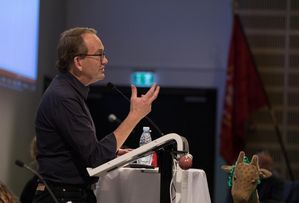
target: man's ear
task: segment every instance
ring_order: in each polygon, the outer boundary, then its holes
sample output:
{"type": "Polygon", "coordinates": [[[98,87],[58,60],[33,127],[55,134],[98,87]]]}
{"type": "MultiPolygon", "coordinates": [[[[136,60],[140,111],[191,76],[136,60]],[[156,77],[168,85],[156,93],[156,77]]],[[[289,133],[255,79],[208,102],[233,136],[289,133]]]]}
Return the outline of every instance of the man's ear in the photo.
{"type": "Polygon", "coordinates": [[[75,68],[81,72],[82,70],[82,66],[81,61],[79,56],[75,56],[77,57],[74,57],[73,61],[75,68]]]}
{"type": "Polygon", "coordinates": [[[231,171],[232,167],[233,166],[227,165],[222,165],[221,168],[223,170],[227,173],[229,173],[231,171]]]}

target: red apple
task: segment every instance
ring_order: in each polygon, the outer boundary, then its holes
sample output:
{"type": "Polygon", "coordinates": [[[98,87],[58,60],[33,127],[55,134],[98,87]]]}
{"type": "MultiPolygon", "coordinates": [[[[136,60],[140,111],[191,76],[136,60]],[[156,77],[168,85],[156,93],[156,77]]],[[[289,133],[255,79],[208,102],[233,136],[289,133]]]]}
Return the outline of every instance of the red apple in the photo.
{"type": "Polygon", "coordinates": [[[187,154],[182,156],[179,158],[179,165],[181,169],[186,170],[192,167],[192,160],[193,158],[191,154],[187,154]]]}

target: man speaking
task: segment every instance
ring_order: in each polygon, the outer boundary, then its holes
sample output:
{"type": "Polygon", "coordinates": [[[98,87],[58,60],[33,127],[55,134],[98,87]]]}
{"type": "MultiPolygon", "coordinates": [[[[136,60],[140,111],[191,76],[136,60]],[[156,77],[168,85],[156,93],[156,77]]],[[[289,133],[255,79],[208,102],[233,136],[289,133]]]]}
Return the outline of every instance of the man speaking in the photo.
{"type": "MultiPolygon", "coordinates": [[[[45,92],[38,107],[35,124],[38,152],[37,159],[39,168],[39,172],[52,190],[59,202],[87,202],[89,203],[96,202],[96,198],[90,186],[98,179],[90,178],[85,168],[90,167],[96,167],[116,157],[116,153],[128,137],[131,132],[141,119],[145,117],[151,110],[152,102],[157,98],[160,87],[155,84],[150,88],[146,94],[139,97],[137,95],[137,89],[133,84],[131,87],[130,109],[127,116],[115,131],[98,141],[96,137],[96,133],[94,124],[86,102],[90,84],[105,78],[105,65],[109,62],[104,51],[104,45],[97,35],[96,30],[89,28],[76,27],[65,31],[61,35],[57,48],[58,56],[56,65],[59,71],[45,92]]],[[[47,202],[53,202],[49,193],[43,183],[39,183],[35,196],[34,202],[38,203],[47,202]]]]}

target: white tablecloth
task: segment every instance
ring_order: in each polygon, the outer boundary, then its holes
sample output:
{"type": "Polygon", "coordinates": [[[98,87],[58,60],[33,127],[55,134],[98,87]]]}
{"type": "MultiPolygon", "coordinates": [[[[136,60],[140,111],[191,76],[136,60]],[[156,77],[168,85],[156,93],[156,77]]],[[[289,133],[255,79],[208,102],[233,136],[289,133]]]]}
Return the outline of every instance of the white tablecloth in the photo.
{"type": "Polygon", "coordinates": [[[182,195],[182,199],[181,203],[209,203],[211,202],[209,193],[207,180],[206,175],[204,171],[199,169],[188,169],[190,170],[183,171],[182,174],[182,180],[181,187],[182,195]]]}
{"type": "MultiPolygon", "coordinates": [[[[115,170],[100,178],[96,186],[95,193],[96,194],[98,203],[160,203],[160,175],[157,169],[143,169],[121,168],[116,170],[115,170]]],[[[206,176],[204,170],[194,169],[190,169],[182,172],[182,180],[180,184],[175,187],[181,187],[181,203],[211,203],[206,176]]]]}

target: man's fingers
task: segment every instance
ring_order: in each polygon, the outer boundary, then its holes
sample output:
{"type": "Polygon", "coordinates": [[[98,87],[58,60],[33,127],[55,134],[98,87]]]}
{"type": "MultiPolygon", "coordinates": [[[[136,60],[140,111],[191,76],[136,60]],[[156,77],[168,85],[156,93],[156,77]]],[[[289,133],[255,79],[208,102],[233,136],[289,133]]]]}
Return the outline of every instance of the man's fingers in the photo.
{"type": "Polygon", "coordinates": [[[136,86],[132,85],[131,86],[131,98],[136,98],[137,96],[137,90],[136,86]]]}
{"type": "Polygon", "coordinates": [[[155,90],[157,86],[155,82],[151,87],[146,93],[146,94],[143,96],[147,98],[151,97],[155,90]]]}
{"type": "MultiPolygon", "coordinates": [[[[151,103],[156,99],[159,93],[160,88],[157,84],[153,84],[150,89],[145,93],[147,94],[142,94],[141,97],[142,98],[147,101],[151,103]]],[[[131,98],[134,99],[138,97],[137,90],[136,86],[132,85],[131,86],[131,98]]]]}
{"type": "Polygon", "coordinates": [[[157,86],[155,89],[155,90],[152,95],[150,99],[149,97],[150,102],[152,102],[156,99],[158,95],[160,90],[160,86],[157,86]]]}
{"type": "Polygon", "coordinates": [[[156,83],[154,83],[144,96],[146,99],[150,99],[150,101],[152,97],[156,94],[157,90],[158,90],[159,93],[159,85],[158,87],[156,83]]]}

